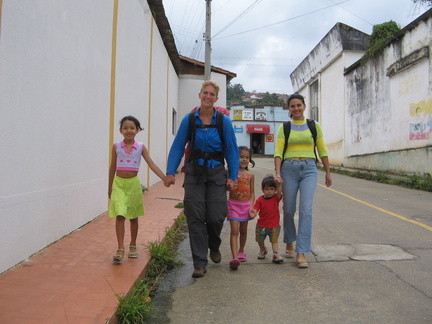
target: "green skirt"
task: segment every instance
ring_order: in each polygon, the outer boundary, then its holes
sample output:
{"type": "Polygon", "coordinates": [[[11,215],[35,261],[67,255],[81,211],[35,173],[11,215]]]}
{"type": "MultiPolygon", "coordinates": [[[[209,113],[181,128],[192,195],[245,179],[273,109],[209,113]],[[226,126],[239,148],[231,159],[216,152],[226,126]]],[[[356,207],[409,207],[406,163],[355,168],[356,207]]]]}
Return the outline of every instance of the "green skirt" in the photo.
{"type": "Polygon", "coordinates": [[[123,178],[116,176],[113,181],[111,197],[111,200],[109,208],[109,217],[114,218],[118,216],[122,216],[128,219],[134,219],[140,216],[144,216],[143,194],[139,178],[138,177],[128,178],[123,178]]]}

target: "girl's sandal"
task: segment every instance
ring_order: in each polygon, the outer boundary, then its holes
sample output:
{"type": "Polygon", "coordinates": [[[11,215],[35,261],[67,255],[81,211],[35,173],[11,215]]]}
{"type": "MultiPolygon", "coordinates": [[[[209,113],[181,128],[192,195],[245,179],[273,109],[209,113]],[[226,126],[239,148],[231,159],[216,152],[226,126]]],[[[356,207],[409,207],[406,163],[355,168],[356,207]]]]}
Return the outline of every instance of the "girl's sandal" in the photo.
{"type": "Polygon", "coordinates": [[[117,253],[113,258],[113,264],[121,264],[122,262],[125,250],[123,249],[117,249],[117,253]],[[122,254],[118,253],[120,252],[124,252],[122,254]]]}
{"type": "Polygon", "coordinates": [[[135,249],[135,252],[133,252],[129,251],[128,253],[128,257],[131,258],[138,258],[138,253],[136,251],[137,247],[135,246],[131,246],[128,248],[132,249],[131,248],[135,249]]]}
{"type": "Polygon", "coordinates": [[[247,258],[246,253],[238,253],[238,260],[241,262],[246,262],[247,260],[247,258]]]}

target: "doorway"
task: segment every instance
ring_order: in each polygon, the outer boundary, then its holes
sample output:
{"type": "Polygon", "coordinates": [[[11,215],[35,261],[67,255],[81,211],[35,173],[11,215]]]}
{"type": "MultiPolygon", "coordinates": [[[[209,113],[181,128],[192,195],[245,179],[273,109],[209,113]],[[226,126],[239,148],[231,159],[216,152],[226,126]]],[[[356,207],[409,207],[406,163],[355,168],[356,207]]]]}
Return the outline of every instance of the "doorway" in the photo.
{"type": "Polygon", "coordinates": [[[263,155],[264,153],[264,135],[266,134],[260,133],[251,133],[251,145],[252,153],[258,155],[263,155]]]}

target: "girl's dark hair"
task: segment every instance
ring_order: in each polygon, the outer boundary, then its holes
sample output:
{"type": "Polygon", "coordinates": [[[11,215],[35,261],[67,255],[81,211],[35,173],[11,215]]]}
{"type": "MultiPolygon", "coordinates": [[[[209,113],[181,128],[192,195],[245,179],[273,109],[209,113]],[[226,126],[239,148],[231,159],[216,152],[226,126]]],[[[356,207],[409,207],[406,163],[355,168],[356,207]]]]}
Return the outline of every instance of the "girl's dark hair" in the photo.
{"type": "Polygon", "coordinates": [[[141,128],[140,123],[137,118],[134,117],[130,115],[123,117],[120,122],[120,128],[122,128],[124,122],[128,120],[133,122],[138,129],[142,131],[145,128],[141,128]]]}
{"type": "MultiPolygon", "coordinates": [[[[297,93],[293,93],[295,94],[290,95],[287,100],[287,106],[289,109],[290,101],[294,99],[298,99],[302,101],[303,104],[305,104],[305,101],[303,96],[297,93]]],[[[289,112],[290,118],[292,118],[292,114],[290,113],[289,112]]]]}
{"type": "Polygon", "coordinates": [[[298,99],[302,101],[304,105],[305,103],[305,101],[303,96],[297,93],[293,93],[295,94],[290,95],[287,100],[287,104],[289,108],[290,101],[294,99],[298,99]]]}
{"type": "MultiPolygon", "coordinates": [[[[249,148],[245,146],[240,146],[239,145],[238,150],[240,154],[240,151],[245,150],[249,152],[249,158],[250,162],[252,165],[253,168],[255,166],[255,162],[252,159],[252,150],[249,148]]],[[[244,168],[247,170],[248,170],[248,167],[244,168]]]]}
{"type": "Polygon", "coordinates": [[[262,182],[261,186],[263,190],[266,187],[277,188],[276,183],[273,175],[269,174],[267,174],[262,181],[262,182]]]}

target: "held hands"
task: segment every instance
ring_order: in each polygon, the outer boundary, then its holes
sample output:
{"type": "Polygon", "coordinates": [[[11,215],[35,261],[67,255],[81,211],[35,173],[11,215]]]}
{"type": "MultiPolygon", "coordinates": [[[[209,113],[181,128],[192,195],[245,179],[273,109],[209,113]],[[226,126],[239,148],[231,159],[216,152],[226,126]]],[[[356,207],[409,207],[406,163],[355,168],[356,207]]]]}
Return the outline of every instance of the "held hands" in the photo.
{"type": "Polygon", "coordinates": [[[254,219],[257,215],[257,210],[253,209],[252,209],[249,211],[249,215],[251,219],[254,219]]]}
{"type": "Polygon", "coordinates": [[[327,172],[325,178],[325,183],[326,187],[330,187],[332,183],[332,178],[330,173],[327,174],[327,172]]]}
{"type": "Polygon", "coordinates": [[[231,179],[228,179],[226,185],[227,190],[229,190],[229,191],[234,189],[235,185],[235,180],[231,179]]]}
{"type": "Polygon", "coordinates": [[[175,176],[170,174],[165,175],[164,184],[166,187],[170,187],[171,184],[175,185],[175,176]]]}
{"type": "Polygon", "coordinates": [[[276,175],[275,180],[276,185],[281,185],[283,182],[283,178],[282,180],[281,176],[277,176],[276,175]]]}

